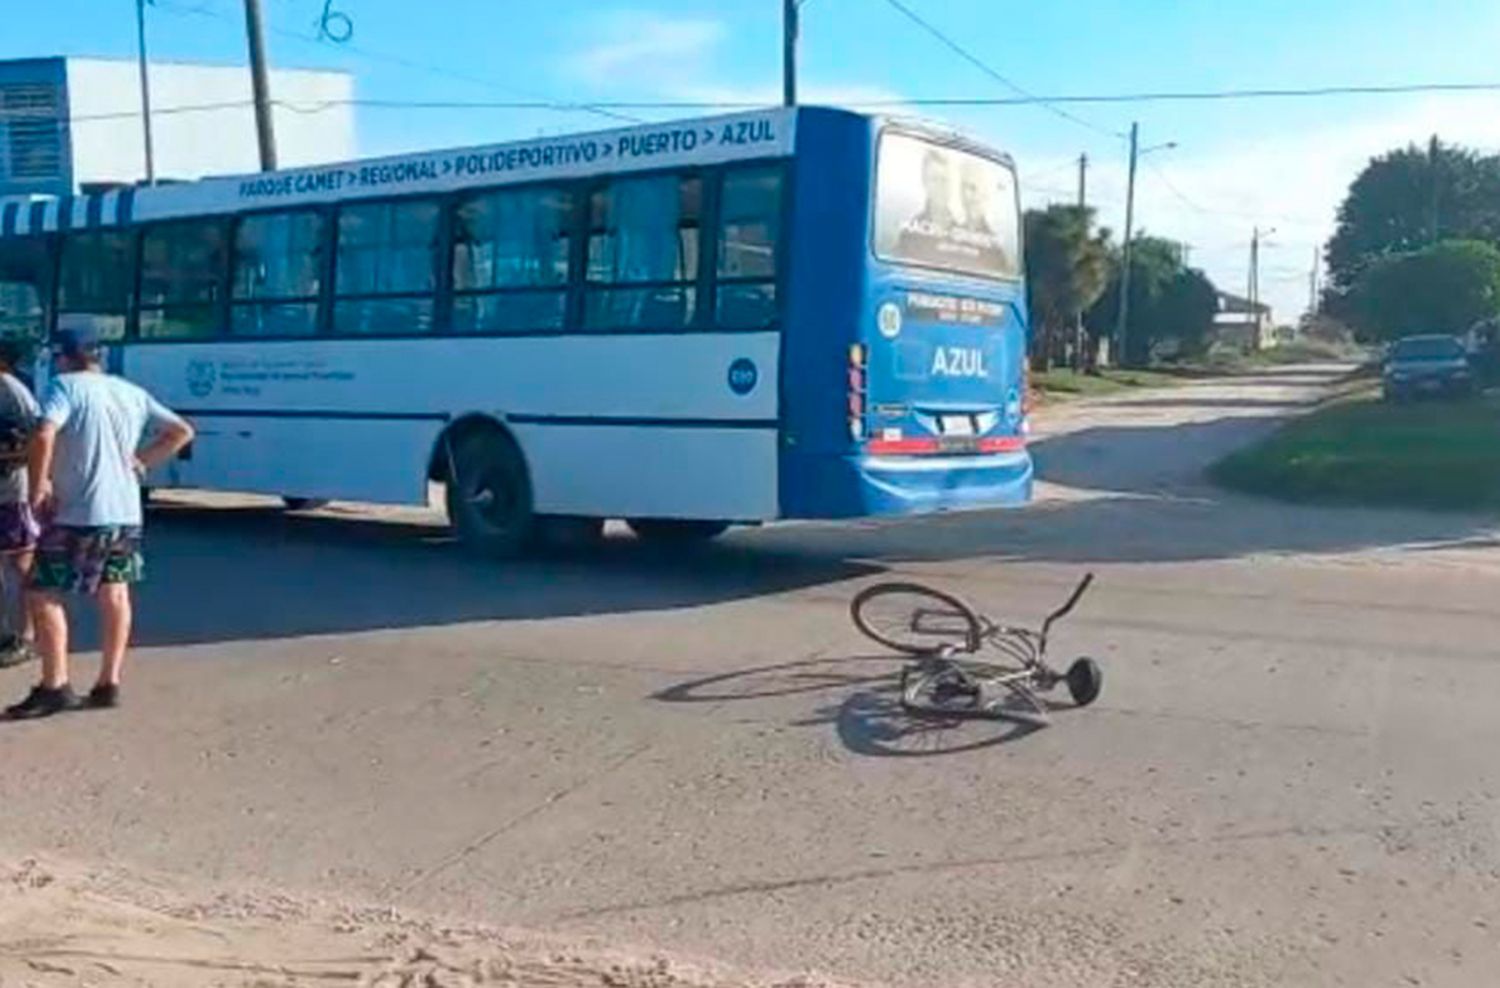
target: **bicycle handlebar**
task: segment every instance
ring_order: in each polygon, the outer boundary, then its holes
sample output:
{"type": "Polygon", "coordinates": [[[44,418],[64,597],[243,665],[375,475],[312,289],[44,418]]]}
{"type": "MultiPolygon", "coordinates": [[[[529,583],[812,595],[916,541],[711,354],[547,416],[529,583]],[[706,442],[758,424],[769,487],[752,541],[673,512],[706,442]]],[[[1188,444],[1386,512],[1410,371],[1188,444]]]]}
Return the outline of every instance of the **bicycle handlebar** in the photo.
{"type": "Polygon", "coordinates": [[[1046,618],[1042,627],[1041,636],[1044,642],[1053,623],[1070,613],[1094,580],[1094,574],[1090,572],[1085,574],[1083,578],[1063,605],[1046,618]]]}

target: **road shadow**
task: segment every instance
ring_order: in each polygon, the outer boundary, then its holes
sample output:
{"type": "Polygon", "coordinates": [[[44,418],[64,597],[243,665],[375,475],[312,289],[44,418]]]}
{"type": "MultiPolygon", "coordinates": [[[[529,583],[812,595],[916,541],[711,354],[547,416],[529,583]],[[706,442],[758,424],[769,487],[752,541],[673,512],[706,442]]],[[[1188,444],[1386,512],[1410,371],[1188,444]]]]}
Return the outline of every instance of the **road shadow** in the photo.
{"type": "MultiPolygon", "coordinates": [[[[625,538],[614,538],[586,555],[501,562],[463,556],[442,527],[333,515],[297,516],[271,508],[205,508],[166,504],[151,511],[146,544],[148,580],[139,587],[138,644],[161,646],[446,625],[466,622],[553,618],[694,607],[837,582],[878,572],[873,564],[778,550],[740,541],[668,552],[625,538]]],[[[87,607],[79,608],[81,648],[97,647],[87,607]]]]}
{"type": "MultiPolygon", "coordinates": [[[[846,522],[778,525],[734,532],[717,543],[690,551],[654,552],[632,539],[615,538],[585,556],[500,563],[466,558],[439,525],[396,522],[354,510],[293,516],[271,507],[208,508],[178,501],[154,509],[148,528],[148,582],[140,588],[140,644],[179,645],[500,621],[683,609],[840,583],[912,562],[987,559],[1087,564],[1196,561],[1264,554],[1329,554],[1393,546],[1484,545],[1500,533],[1500,519],[1470,515],[1290,505],[1227,493],[1206,483],[1201,467],[1276,428],[1276,415],[1225,415],[1176,425],[1107,425],[1039,438],[1032,447],[1043,484],[1037,502],[1023,508],[846,522]]],[[[96,647],[91,617],[82,613],[78,647],[96,647]]]]}
{"type": "Polygon", "coordinates": [[[1500,535],[1500,517],[1476,514],[1292,504],[1229,492],[1208,482],[1205,466],[1278,428],[1278,416],[1226,416],[1175,425],[1099,426],[1041,438],[1032,446],[1041,485],[1036,502],[1020,508],[956,513],[842,526],[773,527],[755,537],[759,544],[893,567],[907,563],[984,559],[1085,564],[1180,562],[1291,554],[1324,555],[1397,547],[1464,545],[1478,550],[1500,535]]]}
{"type": "Polygon", "coordinates": [[[912,758],[959,754],[1017,741],[1047,726],[1034,712],[1008,699],[992,716],[954,716],[911,712],[901,705],[899,679],[903,656],[873,656],[821,657],[750,667],[686,681],[655,692],[650,698],[663,703],[720,705],[803,697],[812,702],[808,710],[793,714],[788,726],[804,728],[833,728],[841,743],[851,752],[863,756],[912,758]]]}
{"type": "Polygon", "coordinates": [[[852,753],[870,757],[901,758],[919,758],[961,754],[1016,742],[1046,727],[1046,723],[1028,712],[1017,709],[1002,709],[989,716],[956,716],[909,712],[900,704],[899,689],[893,686],[887,690],[856,692],[835,708],[798,723],[809,726],[832,721],[841,742],[852,753]]]}

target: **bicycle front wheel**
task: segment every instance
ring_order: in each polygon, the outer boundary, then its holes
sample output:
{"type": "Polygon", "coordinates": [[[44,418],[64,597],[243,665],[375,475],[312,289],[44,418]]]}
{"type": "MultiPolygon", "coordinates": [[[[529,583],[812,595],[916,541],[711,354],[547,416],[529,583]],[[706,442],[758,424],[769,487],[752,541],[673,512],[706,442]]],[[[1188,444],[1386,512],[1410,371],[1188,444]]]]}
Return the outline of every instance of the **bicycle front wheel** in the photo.
{"type": "Polygon", "coordinates": [[[981,621],[971,608],[956,597],[916,583],[881,583],[862,589],[851,602],[851,617],[856,627],[873,641],[899,652],[915,655],[932,655],[949,648],[970,652],[978,648],[981,637],[981,621]]]}

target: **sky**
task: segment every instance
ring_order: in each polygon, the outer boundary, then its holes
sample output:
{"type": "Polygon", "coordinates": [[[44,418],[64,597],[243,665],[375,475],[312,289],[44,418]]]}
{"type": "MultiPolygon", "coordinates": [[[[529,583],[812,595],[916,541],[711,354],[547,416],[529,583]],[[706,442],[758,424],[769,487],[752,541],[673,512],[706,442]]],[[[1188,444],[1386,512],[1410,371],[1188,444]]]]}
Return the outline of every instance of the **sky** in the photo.
{"type": "MultiPolygon", "coordinates": [[[[558,110],[360,107],[356,120],[362,155],[491,142],[619,125],[602,114],[566,108],[597,100],[777,101],[780,91],[780,3],[776,0],[548,0],[263,0],[273,65],[350,70],[360,99],[403,101],[542,101],[558,110]],[[324,9],[348,17],[353,35],[342,44],[318,36],[324,9]]],[[[910,110],[957,126],[1016,158],[1025,206],[1074,200],[1079,154],[1089,155],[1088,196],[1106,227],[1123,228],[1127,147],[1123,134],[1137,121],[1143,150],[1137,185],[1136,228],[1188,244],[1188,258],[1227,291],[1245,292],[1252,229],[1266,230],[1260,290],[1283,322],[1293,320],[1308,304],[1310,271],[1348,183],[1372,155],[1431,137],[1500,153],[1500,91],[1477,94],[1345,96],[1303,100],[1067,106],[1065,115],[1041,105],[910,110]]],[[[1018,88],[1045,95],[1442,82],[1500,82],[1500,5],[1490,0],[1261,0],[1233,5],[1210,0],[901,0],[1018,88]]],[[[903,16],[889,0],[804,0],[800,65],[802,101],[844,104],[929,98],[1014,96],[1015,90],[961,58],[903,16]]],[[[52,55],[135,55],[133,0],[3,0],[28,10],[0,33],[0,58],[52,55]]],[[[153,0],[148,10],[149,45],[155,59],[239,62],[245,57],[241,0],[153,0]]],[[[654,109],[629,112],[654,121],[693,111],[654,109]]]]}

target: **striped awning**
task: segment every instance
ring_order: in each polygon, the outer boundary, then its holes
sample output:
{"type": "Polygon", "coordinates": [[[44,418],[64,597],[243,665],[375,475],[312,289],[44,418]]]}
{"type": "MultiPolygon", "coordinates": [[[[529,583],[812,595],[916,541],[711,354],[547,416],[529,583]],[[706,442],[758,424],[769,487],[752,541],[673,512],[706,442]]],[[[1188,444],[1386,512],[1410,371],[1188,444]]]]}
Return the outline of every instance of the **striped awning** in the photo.
{"type": "Polygon", "coordinates": [[[20,237],[71,230],[111,227],[129,223],[133,217],[135,187],[124,187],[100,194],[29,199],[15,198],[0,200],[0,238],[20,237]]]}

